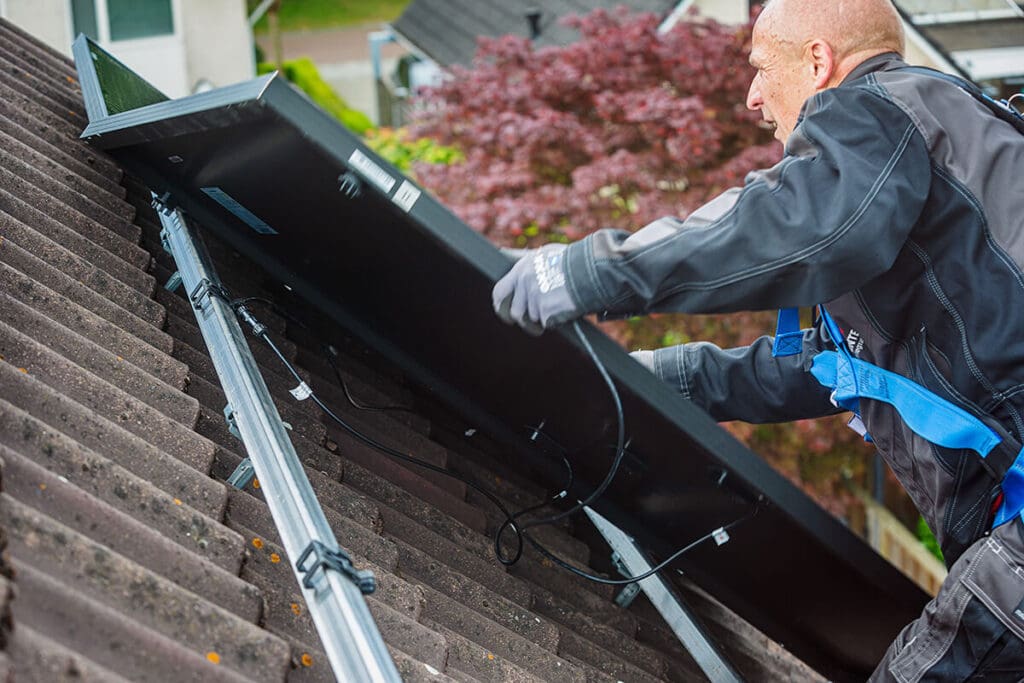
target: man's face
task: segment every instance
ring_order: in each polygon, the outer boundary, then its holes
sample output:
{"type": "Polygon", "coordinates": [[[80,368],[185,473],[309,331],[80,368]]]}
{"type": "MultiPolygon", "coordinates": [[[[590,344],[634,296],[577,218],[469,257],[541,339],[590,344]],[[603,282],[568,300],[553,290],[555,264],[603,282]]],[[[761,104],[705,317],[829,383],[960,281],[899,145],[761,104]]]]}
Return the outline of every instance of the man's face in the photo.
{"type": "Polygon", "coordinates": [[[761,112],[765,122],[774,128],[774,137],[784,144],[795,128],[803,103],[815,92],[813,68],[805,62],[800,47],[781,42],[759,21],[753,32],[750,62],[757,71],[749,89],[746,104],[749,109],[761,112]]]}

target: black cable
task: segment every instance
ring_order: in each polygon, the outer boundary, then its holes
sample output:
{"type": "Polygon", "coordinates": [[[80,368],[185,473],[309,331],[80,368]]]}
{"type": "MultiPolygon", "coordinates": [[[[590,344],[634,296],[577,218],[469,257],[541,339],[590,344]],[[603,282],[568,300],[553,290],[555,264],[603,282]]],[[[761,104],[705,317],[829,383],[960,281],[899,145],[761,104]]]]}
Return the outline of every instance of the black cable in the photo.
{"type": "Polygon", "coordinates": [[[523,526],[524,530],[537,526],[550,525],[575,514],[599,498],[607,489],[616,476],[625,452],[625,434],[624,413],[620,397],[615,384],[584,333],[578,321],[573,321],[572,326],[578,338],[590,357],[609,390],[614,404],[617,426],[616,452],[611,466],[602,482],[586,499],[567,510],[549,517],[531,521],[523,526]]]}
{"type": "MultiPolygon", "coordinates": [[[[337,380],[347,400],[354,408],[365,411],[377,412],[400,411],[412,413],[416,412],[412,408],[399,405],[392,405],[374,406],[361,403],[354,398],[347,383],[334,360],[339,354],[332,344],[321,343],[321,349],[337,380]]],[[[293,316],[285,309],[273,301],[262,297],[250,296],[232,300],[228,303],[235,309],[239,306],[243,306],[250,303],[260,303],[267,306],[290,322],[311,333],[313,332],[303,321],[293,316]]]]}
{"type": "Polygon", "coordinates": [[[365,411],[376,412],[381,412],[398,411],[402,412],[415,413],[413,409],[409,407],[400,405],[391,405],[375,406],[363,404],[357,401],[352,395],[346,381],[342,375],[334,360],[337,352],[332,345],[325,345],[324,348],[326,358],[337,380],[340,385],[347,400],[354,408],[365,411]]]}
{"type": "MultiPolygon", "coordinates": [[[[637,582],[655,574],[683,555],[723,530],[728,530],[756,515],[760,508],[760,501],[745,515],[722,527],[717,528],[678,550],[643,574],[623,579],[609,579],[591,574],[567,563],[542,545],[527,532],[529,528],[557,522],[589,505],[604,493],[616,475],[625,452],[624,417],[620,398],[613,381],[577,322],[573,326],[584,348],[588,352],[609,389],[615,405],[618,432],[615,457],[606,477],[595,491],[567,511],[518,526],[516,520],[524,515],[537,510],[565,496],[573,482],[573,471],[567,458],[562,458],[569,471],[569,484],[549,501],[544,501],[514,513],[510,512],[496,495],[467,478],[431,463],[418,459],[379,442],[357,430],[336,414],[310,389],[309,396],[323,412],[357,440],[388,455],[409,463],[459,480],[489,500],[506,517],[494,535],[494,548],[496,559],[504,565],[513,565],[521,559],[525,540],[543,556],[558,566],[583,578],[606,585],[625,585],[637,582]],[[513,531],[517,548],[511,557],[504,556],[501,539],[509,528],[513,531]]],[[[254,334],[264,340],[300,386],[305,382],[269,336],[265,327],[261,325],[244,309],[243,300],[233,307],[240,316],[252,325],[254,334]]]]}

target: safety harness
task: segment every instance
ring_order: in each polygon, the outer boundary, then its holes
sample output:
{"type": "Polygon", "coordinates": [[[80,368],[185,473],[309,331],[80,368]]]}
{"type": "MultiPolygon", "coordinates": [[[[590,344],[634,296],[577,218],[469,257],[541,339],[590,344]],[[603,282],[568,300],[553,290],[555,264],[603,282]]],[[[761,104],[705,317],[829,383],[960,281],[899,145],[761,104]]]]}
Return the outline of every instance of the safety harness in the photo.
{"type": "MultiPolygon", "coordinates": [[[[1000,428],[987,425],[983,420],[907,378],[854,357],[841,330],[824,306],[818,306],[820,321],[837,350],[821,352],[814,357],[810,372],[819,383],[832,390],[831,399],[834,404],[854,413],[849,425],[867,440],[872,441],[860,417],[859,402],[861,398],[884,402],[892,406],[912,431],[937,446],[957,450],[963,449],[977,452],[996,481],[1001,481],[1002,497],[997,499],[992,529],[1020,515],[1024,519],[1024,449],[1000,428]]],[[[997,116],[1024,134],[1024,118],[1011,105],[1011,101],[996,101],[974,84],[954,76],[922,67],[902,67],[900,71],[908,71],[942,79],[956,85],[982,103],[997,116]]],[[[779,310],[773,356],[795,356],[803,351],[803,333],[800,329],[798,308],[779,310]]]]}

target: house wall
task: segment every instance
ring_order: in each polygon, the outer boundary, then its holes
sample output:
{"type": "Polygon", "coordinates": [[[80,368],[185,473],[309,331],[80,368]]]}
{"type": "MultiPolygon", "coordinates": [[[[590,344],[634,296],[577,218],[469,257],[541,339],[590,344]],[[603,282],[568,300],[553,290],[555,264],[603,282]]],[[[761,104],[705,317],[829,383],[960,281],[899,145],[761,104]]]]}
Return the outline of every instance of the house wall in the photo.
{"type": "Polygon", "coordinates": [[[750,0],[682,0],[675,7],[662,24],[661,30],[668,31],[679,21],[684,20],[688,17],[691,10],[696,10],[701,16],[713,19],[724,24],[737,24],[744,23],[749,19],[750,5],[750,0]]]}
{"type": "Polygon", "coordinates": [[[750,5],[749,0],[694,0],[692,4],[702,15],[708,17],[725,24],[739,24],[744,23],[749,19],[750,5]]]}
{"type": "Polygon", "coordinates": [[[245,0],[182,0],[183,25],[185,40],[185,53],[189,90],[193,89],[202,78],[217,86],[223,86],[255,77],[255,60],[252,33],[248,25],[245,0]]]}
{"type": "Polygon", "coordinates": [[[904,26],[906,37],[905,61],[910,64],[928,67],[954,74],[958,73],[956,69],[943,54],[932,45],[911,25],[905,21],[904,26]]]}
{"type": "MultiPolygon", "coordinates": [[[[190,93],[203,79],[219,86],[252,78],[255,74],[252,35],[247,20],[245,0],[172,0],[175,10],[176,34],[102,45],[122,61],[171,97],[179,97],[190,93]]],[[[0,0],[6,18],[60,52],[70,56],[70,47],[73,40],[69,0],[0,0]]]]}
{"type": "Polygon", "coordinates": [[[70,54],[71,34],[70,10],[67,0],[1,0],[5,18],[38,38],[48,45],[65,54],[70,54]]]}

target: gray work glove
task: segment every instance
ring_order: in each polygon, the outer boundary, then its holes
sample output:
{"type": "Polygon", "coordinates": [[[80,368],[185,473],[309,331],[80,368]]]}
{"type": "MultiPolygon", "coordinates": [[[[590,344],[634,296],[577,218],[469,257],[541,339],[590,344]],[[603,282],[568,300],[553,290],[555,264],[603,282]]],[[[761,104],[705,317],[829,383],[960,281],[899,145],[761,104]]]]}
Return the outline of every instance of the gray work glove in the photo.
{"type": "Polygon", "coordinates": [[[630,353],[631,357],[645,367],[649,372],[655,373],[655,369],[654,350],[638,350],[630,353]]]}
{"type": "Polygon", "coordinates": [[[577,308],[567,289],[565,279],[564,253],[567,246],[562,244],[549,244],[537,249],[529,250],[514,264],[512,268],[495,286],[492,292],[492,301],[495,312],[506,323],[517,324],[530,334],[539,335],[543,330],[564,322],[578,318],[584,313],[577,308]]]}

